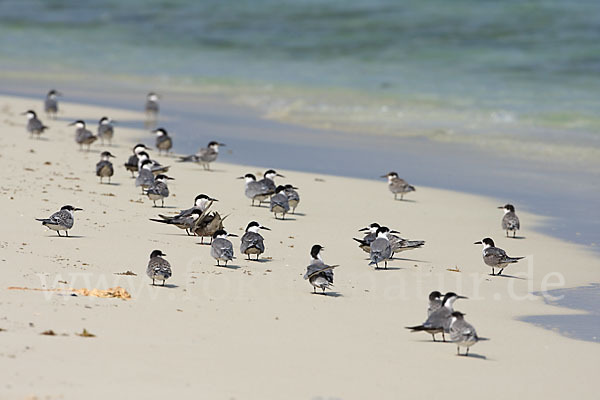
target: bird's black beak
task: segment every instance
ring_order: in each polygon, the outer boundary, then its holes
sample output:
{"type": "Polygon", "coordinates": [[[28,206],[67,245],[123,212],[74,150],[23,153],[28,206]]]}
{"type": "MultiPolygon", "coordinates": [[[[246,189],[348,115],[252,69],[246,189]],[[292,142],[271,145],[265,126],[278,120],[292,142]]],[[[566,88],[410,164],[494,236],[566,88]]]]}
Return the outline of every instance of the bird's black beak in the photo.
{"type": "Polygon", "coordinates": [[[175,180],[175,178],[170,177],[166,176],[166,179],[169,180],[175,180]]]}
{"type": "Polygon", "coordinates": [[[366,228],[362,228],[358,230],[360,232],[367,231],[371,228],[367,227],[364,227],[366,228]]]}
{"type": "Polygon", "coordinates": [[[245,177],[243,176],[239,176],[241,177],[237,177],[236,179],[245,179],[245,177]]]}
{"type": "Polygon", "coordinates": [[[270,231],[271,229],[267,227],[263,226],[260,226],[260,229],[262,229],[270,231]]]}
{"type": "Polygon", "coordinates": [[[218,199],[212,198],[207,199],[214,202],[219,201],[218,199]]]}
{"type": "Polygon", "coordinates": [[[83,209],[79,208],[74,208],[73,212],[74,211],[83,211],[83,209]]]}
{"type": "Polygon", "coordinates": [[[238,237],[238,235],[234,234],[228,234],[228,236],[233,237],[238,237]]]}
{"type": "Polygon", "coordinates": [[[468,297],[459,295],[457,295],[456,298],[459,299],[468,299],[468,297]]]}
{"type": "Polygon", "coordinates": [[[482,244],[482,242],[480,241],[476,242],[473,243],[475,244],[482,244]]]}
{"type": "Polygon", "coordinates": [[[167,256],[167,254],[161,252],[161,256],[167,256]]]}
{"type": "Polygon", "coordinates": [[[498,206],[500,207],[496,207],[499,209],[504,209],[504,206],[498,206]]]}
{"type": "Polygon", "coordinates": [[[276,173],[277,178],[278,177],[281,177],[283,178],[286,177],[278,173],[276,173]]]}
{"type": "Polygon", "coordinates": [[[395,230],[391,230],[390,233],[400,234],[400,232],[395,230]]]}

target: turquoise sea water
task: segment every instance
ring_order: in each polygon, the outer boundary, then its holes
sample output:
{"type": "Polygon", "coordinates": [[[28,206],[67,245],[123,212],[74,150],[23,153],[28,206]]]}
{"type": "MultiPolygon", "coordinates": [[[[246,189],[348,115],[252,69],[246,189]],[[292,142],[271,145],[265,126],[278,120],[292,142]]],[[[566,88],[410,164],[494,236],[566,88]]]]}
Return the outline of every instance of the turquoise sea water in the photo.
{"type": "Polygon", "coordinates": [[[283,107],[288,118],[323,127],[329,122],[348,129],[375,130],[385,133],[448,134],[471,139],[485,135],[499,139],[532,140],[534,144],[558,144],[547,151],[553,154],[568,146],[570,158],[593,158],[588,149],[599,146],[600,114],[600,2],[592,0],[498,1],[464,0],[264,0],[243,1],[143,0],[7,0],[0,2],[0,69],[60,72],[66,69],[99,73],[155,77],[185,84],[275,85],[275,90],[252,92],[243,101],[278,115],[283,107]],[[279,84],[303,89],[299,91],[276,92],[279,84]],[[343,124],[351,113],[352,123],[343,124]],[[386,124],[376,124],[384,116],[386,124]]]}

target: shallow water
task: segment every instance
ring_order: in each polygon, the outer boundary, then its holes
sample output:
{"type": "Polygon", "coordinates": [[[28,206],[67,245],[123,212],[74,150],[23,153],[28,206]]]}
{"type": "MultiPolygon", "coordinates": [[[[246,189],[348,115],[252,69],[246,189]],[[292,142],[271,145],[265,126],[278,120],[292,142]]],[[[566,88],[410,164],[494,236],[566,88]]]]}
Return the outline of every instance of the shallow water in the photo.
{"type": "Polygon", "coordinates": [[[600,303],[600,284],[595,283],[588,286],[553,290],[546,292],[537,292],[533,294],[543,297],[546,303],[558,307],[564,307],[585,312],[584,314],[568,315],[551,315],[529,316],[520,318],[521,321],[527,322],[546,329],[554,330],[568,337],[580,340],[590,341],[600,343],[600,310],[598,306],[600,303]]]}

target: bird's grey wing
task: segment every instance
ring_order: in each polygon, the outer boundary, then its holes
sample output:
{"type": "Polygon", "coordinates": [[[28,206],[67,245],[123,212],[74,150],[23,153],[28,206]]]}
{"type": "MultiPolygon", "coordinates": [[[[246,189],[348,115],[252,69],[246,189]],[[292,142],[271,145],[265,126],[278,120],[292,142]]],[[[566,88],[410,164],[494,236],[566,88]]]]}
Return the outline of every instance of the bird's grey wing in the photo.
{"type": "Polygon", "coordinates": [[[241,251],[243,252],[250,248],[255,248],[264,253],[264,241],[263,237],[259,234],[254,232],[247,232],[242,236],[241,243],[241,251]]]}
{"type": "Polygon", "coordinates": [[[272,199],[271,200],[271,208],[273,208],[273,206],[279,206],[285,209],[286,211],[289,210],[289,202],[287,198],[284,194],[280,193],[270,198],[272,199]]]}

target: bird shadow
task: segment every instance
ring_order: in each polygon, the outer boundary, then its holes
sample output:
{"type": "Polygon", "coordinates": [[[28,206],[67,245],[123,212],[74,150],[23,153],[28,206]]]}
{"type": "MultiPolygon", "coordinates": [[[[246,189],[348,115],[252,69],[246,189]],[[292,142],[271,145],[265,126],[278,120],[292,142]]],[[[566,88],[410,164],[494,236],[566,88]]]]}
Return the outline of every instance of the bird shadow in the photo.
{"type": "Polygon", "coordinates": [[[307,216],[305,215],[307,214],[303,213],[293,212],[295,213],[290,213],[290,215],[301,216],[307,216]]]}
{"type": "Polygon", "coordinates": [[[215,264],[216,267],[230,269],[235,270],[240,268],[240,266],[238,265],[229,264],[227,265],[219,265],[215,264]]]}
{"type": "Polygon", "coordinates": [[[421,260],[415,259],[406,258],[398,257],[394,257],[390,259],[393,260],[398,260],[402,261],[417,262],[426,263],[430,263],[430,261],[421,260]]]}
{"type": "Polygon", "coordinates": [[[104,182],[99,183],[102,185],[113,186],[121,186],[121,183],[113,182],[106,183],[104,182]]]}
{"type": "MultiPolygon", "coordinates": [[[[59,238],[66,238],[66,239],[71,238],[77,239],[79,238],[83,238],[86,236],[76,235],[71,235],[67,236],[63,235],[59,238]]],[[[60,237],[57,235],[46,235],[46,237],[57,238],[58,238],[60,237]]]]}
{"type": "Polygon", "coordinates": [[[177,288],[180,286],[173,284],[166,284],[164,285],[160,284],[152,285],[151,283],[148,285],[152,286],[157,287],[171,288],[172,289],[177,288]]]}
{"type": "Polygon", "coordinates": [[[174,209],[179,207],[173,206],[157,206],[153,205],[152,208],[170,209],[174,209]]]}
{"type": "Polygon", "coordinates": [[[457,357],[466,358],[471,358],[483,360],[488,360],[488,358],[484,355],[479,354],[470,352],[468,355],[462,354],[456,354],[457,357]]]}
{"type": "Polygon", "coordinates": [[[285,219],[275,217],[274,219],[276,220],[283,221],[296,221],[296,218],[291,218],[288,216],[287,218],[283,218],[285,219]]]}
{"type": "Polygon", "coordinates": [[[331,292],[312,292],[313,295],[319,295],[325,297],[332,297],[336,298],[339,297],[343,297],[343,294],[333,291],[329,291],[331,292]]]}
{"type": "Polygon", "coordinates": [[[527,280],[526,278],[514,276],[512,275],[502,275],[494,274],[496,275],[488,274],[490,276],[506,278],[521,280],[527,280]]]}
{"type": "Polygon", "coordinates": [[[49,139],[44,137],[38,137],[36,138],[32,137],[29,139],[37,141],[47,141],[45,142],[49,141],[49,139]]]}
{"type": "Polygon", "coordinates": [[[416,200],[406,199],[395,199],[395,201],[411,203],[417,203],[417,201],[416,200]]]}
{"type": "Polygon", "coordinates": [[[274,261],[271,259],[262,258],[256,259],[247,259],[246,257],[245,261],[251,261],[257,263],[268,263],[274,261]]]}
{"type": "Polygon", "coordinates": [[[381,267],[375,267],[374,270],[379,271],[386,271],[401,270],[405,268],[395,267],[390,267],[388,266],[387,268],[381,267]]]}
{"type": "Polygon", "coordinates": [[[524,236],[509,236],[506,238],[511,239],[515,239],[519,240],[526,239],[526,237],[524,236]]]}

